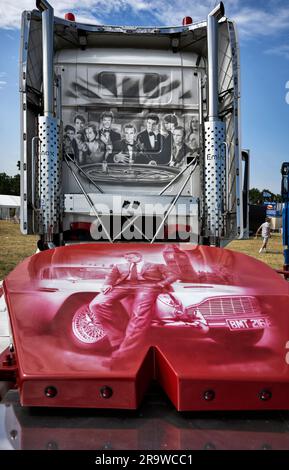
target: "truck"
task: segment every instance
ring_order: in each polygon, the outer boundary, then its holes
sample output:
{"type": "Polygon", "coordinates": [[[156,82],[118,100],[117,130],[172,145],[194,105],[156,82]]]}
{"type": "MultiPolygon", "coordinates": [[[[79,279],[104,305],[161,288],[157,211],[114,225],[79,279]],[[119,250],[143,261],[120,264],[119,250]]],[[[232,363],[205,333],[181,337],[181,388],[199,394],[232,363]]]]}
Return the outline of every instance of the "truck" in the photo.
{"type": "Polygon", "coordinates": [[[222,1],[209,13],[206,21],[195,23],[187,16],[180,27],[141,27],[79,24],[71,12],[64,19],[56,18],[52,6],[45,0],[36,0],[37,9],[22,14],[20,82],[21,132],[21,233],[39,235],[38,252],[18,265],[4,280],[3,289],[11,330],[11,346],[1,354],[0,377],[14,380],[23,406],[114,408],[133,409],[138,407],[151,382],[156,379],[178,410],[283,409],[288,406],[288,284],[280,275],[259,261],[225,248],[230,240],[248,236],[248,198],[249,152],[241,149],[240,114],[240,70],[239,51],[235,23],[226,17],[222,1]]]}

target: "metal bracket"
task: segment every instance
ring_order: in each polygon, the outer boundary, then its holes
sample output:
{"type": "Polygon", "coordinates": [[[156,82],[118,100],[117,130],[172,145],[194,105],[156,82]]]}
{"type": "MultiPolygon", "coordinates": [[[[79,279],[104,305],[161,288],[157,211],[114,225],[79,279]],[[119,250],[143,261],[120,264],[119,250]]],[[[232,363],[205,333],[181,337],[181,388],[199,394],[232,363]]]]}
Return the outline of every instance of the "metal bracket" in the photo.
{"type": "MultiPolygon", "coordinates": [[[[101,219],[99,214],[95,207],[95,206],[92,200],[85,190],[79,179],[69,164],[66,159],[65,161],[71,173],[86,199],[89,205],[97,218],[98,222],[101,224],[101,219]]],[[[102,226],[104,230],[104,232],[110,242],[113,243],[113,241],[110,236],[105,227],[103,223],[102,226]]]]}

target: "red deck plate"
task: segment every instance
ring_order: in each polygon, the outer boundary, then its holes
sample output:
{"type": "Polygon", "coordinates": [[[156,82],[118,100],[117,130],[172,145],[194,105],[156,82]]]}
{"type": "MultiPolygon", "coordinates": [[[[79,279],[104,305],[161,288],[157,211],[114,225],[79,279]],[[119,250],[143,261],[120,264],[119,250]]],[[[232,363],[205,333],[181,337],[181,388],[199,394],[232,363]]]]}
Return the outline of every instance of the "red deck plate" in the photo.
{"type": "Polygon", "coordinates": [[[204,246],[149,244],[83,244],[47,250],[27,259],[5,278],[4,288],[14,339],[21,405],[39,406],[114,408],[137,408],[152,378],[158,380],[178,410],[267,409],[283,409],[289,407],[289,370],[286,358],[289,348],[289,294],[288,283],[266,265],[245,255],[228,250],[204,246]],[[104,293],[100,293],[106,286],[112,286],[104,293]]]}

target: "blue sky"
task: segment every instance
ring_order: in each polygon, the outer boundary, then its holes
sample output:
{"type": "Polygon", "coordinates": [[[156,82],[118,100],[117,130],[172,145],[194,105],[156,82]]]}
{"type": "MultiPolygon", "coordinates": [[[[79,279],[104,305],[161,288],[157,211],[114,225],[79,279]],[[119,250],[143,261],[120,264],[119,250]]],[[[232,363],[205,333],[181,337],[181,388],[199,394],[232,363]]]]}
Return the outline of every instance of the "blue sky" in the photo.
{"type": "MultiPolygon", "coordinates": [[[[289,0],[267,0],[266,2],[258,0],[226,0],[225,4],[227,16],[236,20],[239,31],[241,58],[241,72],[242,92],[241,96],[242,132],[242,147],[251,149],[251,187],[267,188],[274,192],[280,192],[280,169],[282,161],[289,161],[289,0]],[[286,93],[288,93],[288,105],[286,101],[286,93]]],[[[18,72],[19,43],[20,33],[19,29],[21,11],[25,9],[33,9],[36,3],[32,0],[18,0],[17,5],[9,0],[0,0],[0,139],[1,143],[0,160],[0,172],[4,171],[12,175],[17,173],[16,163],[20,158],[18,72]]],[[[65,12],[72,11],[76,14],[77,20],[106,24],[147,25],[179,25],[183,16],[190,15],[196,20],[205,19],[206,15],[215,4],[215,0],[186,0],[156,0],[152,3],[148,0],[65,0],[51,0],[56,15],[63,17],[65,12]]]]}

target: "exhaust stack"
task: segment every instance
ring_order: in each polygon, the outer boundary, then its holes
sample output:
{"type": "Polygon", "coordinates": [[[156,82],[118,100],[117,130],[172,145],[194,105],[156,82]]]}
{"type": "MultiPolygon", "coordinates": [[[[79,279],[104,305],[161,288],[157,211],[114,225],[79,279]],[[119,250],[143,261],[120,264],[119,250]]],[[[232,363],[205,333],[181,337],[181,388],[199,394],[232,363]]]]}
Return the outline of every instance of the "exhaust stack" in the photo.
{"type": "Polygon", "coordinates": [[[54,114],[54,74],[53,59],[54,53],[53,49],[54,35],[54,11],[51,5],[45,0],[36,0],[36,6],[42,14],[42,41],[43,63],[43,88],[44,116],[39,116],[38,123],[38,134],[39,138],[38,157],[39,177],[38,194],[40,201],[39,222],[39,232],[42,236],[42,248],[49,248],[53,246],[55,235],[61,233],[61,223],[62,209],[60,199],[61,165],[61,149],[60,134],[61,124],[54,114]]]}
{"type": "Polygon", "coordinates": [[[53,117],[54,106],[53,87],[53,31],[54,11],[52,6],[45,0],[37,0],[36,5],[39,10],[42,14],[42,27],[43,61],[43,86],[44,108],[44,116],[53,117]]]}
{"type": "Polygon", "coordinates": [[[218,20],[223,17],[225,13],[224,5],[221,1],[209,14],[207,20],[208,80],[208,117],[205,123],[205,204],[204,212],[205,214],[205,236],[209,237],[210,244],[219,245],[220,239],[224,230],[224,206],[226,181],[225,174],[226,169],[225,160],[225,126],[219,117],[219,109],[218,94],[219,96],[218,69],[218,20]]]}
{"type": "Polygon", "coordinates": [[[207,23],[207,36],[208,58],[208,73],[209,95],[209,111],[208,116],[210,120],[218,119],[219,114],[218,111],[218,20],[222,18],[225,12],[224,5],[221,1],[220,4],[215,7],[208,16],[207,23]]]}

